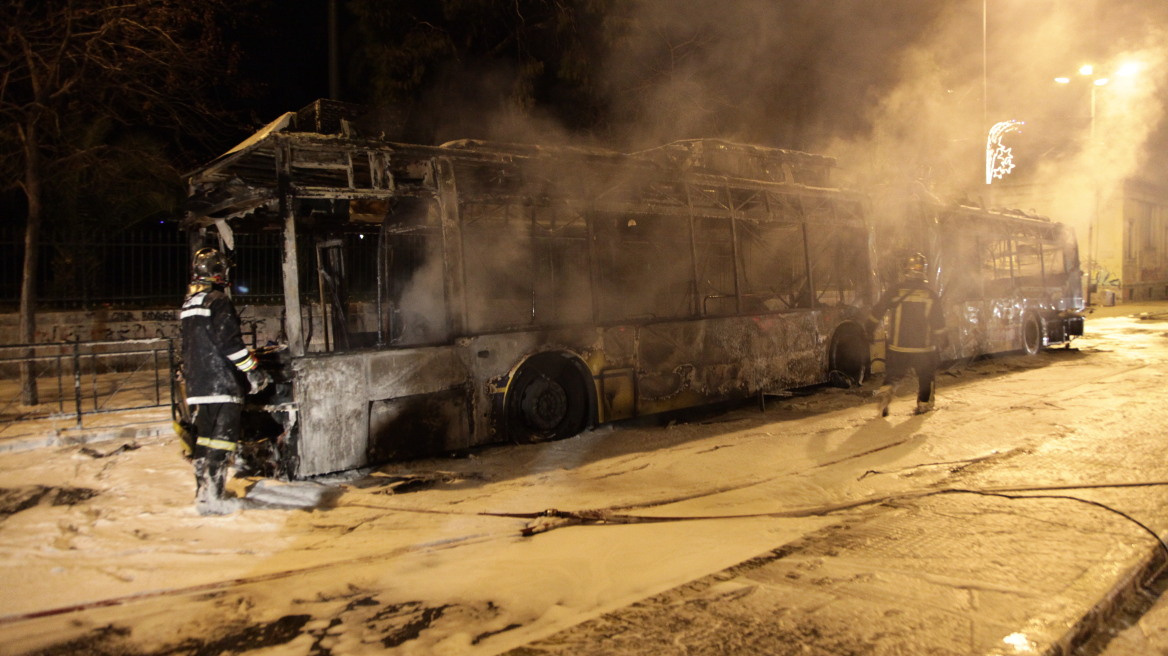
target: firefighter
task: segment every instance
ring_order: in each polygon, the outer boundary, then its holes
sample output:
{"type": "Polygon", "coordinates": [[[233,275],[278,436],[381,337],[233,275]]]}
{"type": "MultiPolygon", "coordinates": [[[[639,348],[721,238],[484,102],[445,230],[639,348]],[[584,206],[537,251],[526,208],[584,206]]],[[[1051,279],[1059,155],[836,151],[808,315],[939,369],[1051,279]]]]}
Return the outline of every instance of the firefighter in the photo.
{"type": "Polygon", "coordinates": [[[890,313],[890,323],[886,341],[884,385],[875,393],[880,417],[886,417],[895,385],[909,374],[910,369],[915,372],[918,383],[916,414],[928,413],[934,405],[935,376],[939,361],[939,349],[944,348],[947,337],[944,324],[943,310],[938,296],[926,279],[926,258],[919,252],[906,257],[903,263],[903,279],[899,285],[887,291],[872,309],[867,321],[870,336],[883,319],[886,313],[890,313]]]}
{"type": "Polygon", "coordinates": [[[244,393],[256,394],[271,382],[270,376],[258,367],[254,355],[244,346],[238,314],[225,289],[229,282],[230,259],[214,248],[202,248],[193,257],[191,282],[181,313],[182,359],[188,406],[193,416],[196,439],[191,452],[196,480],[196,510],[203,515],[231,513],[239,506],[238,500],[225,496],[225,483],[228,470],[238,446],[244,393]]]}

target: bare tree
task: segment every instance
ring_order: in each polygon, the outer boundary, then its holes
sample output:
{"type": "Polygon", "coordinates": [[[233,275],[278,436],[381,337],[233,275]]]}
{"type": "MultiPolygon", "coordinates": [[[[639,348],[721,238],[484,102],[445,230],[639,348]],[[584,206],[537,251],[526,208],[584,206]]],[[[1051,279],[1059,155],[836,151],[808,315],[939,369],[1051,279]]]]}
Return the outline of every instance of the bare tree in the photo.
{"type": "MultiPolygon", "coordinates": [[[[47,182],[79,167],[99,165],[104,146],[75,139],[77,125],[105,122],[147,130],[178,140],[208,133],[213,115],[204,94],[232,74],[232,59],[220,39],[222,20],[229,15],[223,0],[202,0],[188,3],[165,0],[6,0],[0,8],[0,146],[14,155],[0,161],[0,187],[19,188],[27,199],[19,324],[19,342],[31,345],[35,340],[38,252],[45,212],[47,182]]],[[[22,370],[22,402],[31,405],[38,403],[35,372],[27,360],[22,370]]]]}

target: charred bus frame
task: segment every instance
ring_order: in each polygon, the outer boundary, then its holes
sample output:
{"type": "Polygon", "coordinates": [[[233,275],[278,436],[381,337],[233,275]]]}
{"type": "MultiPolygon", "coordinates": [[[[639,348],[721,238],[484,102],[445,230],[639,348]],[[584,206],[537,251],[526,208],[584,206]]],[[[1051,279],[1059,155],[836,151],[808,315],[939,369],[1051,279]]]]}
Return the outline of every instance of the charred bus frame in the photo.
{"type": "Polygon", "coordinates": [[[595,424],[826,382],[860,382],[869,368],[869,345],[861,324],[876,288],[864,198],[828,186],[832,158],[709,140],[681,142],[635,154],[575,148],[549,148],[464,141],[431,147],[297,129],[297,115],[288,114],[190,176],[191,208],[185,220],[194,242],[230,245],[234,231],[278,230],[282,233],[284,310],[282,346],[263,353],[279,384],[248,408],[279,420],[256,424],[279,443],[285,475],[298,478],[511,439],[534,440],[569,436],[595,424]],[[360,303],[350,302],[343,234],[358,233],[377,250],[374,288],[360,303]],[[316,299],[303,292],[311,286],[304,249],[316,248],[316,299]]]}
{"type": "Polygon", "coordinates": [[[886,256],[879,265],[881,279],[887,286],[896,275],[896,257],[913,251],[925,254],[929,263],[929,279],[934,281],[943,300],[950,336],[948,349],[941,355],[949,361],[965,361],[979,356],[1011,352],[1038,353],[1041,349],[1060,344],[1067,345],[1084,332],[1084,301],[1077,241],[1070,227],[1045,217],[1014,210],[994,210],[942,203],[932,198],[920,196],[893,204],[878,200],[875,211],[877,249],[886,256]]]}

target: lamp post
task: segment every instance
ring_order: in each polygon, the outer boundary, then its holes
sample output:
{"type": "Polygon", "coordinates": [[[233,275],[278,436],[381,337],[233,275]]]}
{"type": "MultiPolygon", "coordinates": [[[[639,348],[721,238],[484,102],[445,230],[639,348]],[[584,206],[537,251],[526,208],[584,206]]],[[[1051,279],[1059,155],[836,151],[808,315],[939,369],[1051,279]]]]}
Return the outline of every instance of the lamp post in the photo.
{"type": "MultiPolygon", "coordinates": [[[[1094,145],[1094,117],[1096,117],[1096,93],[1100,87],[1112,82],[1110,77],[1095,77],[1093,64],[1084,64],[1079,69],[1079,75],[1091,81],[1091,141],[1094,145]]],[[[1055,84],[1071,84],[1071,78],[1069,77],[1055,77],[1055,84]]],[[[1124,75],[1123,69],[1121,69],[1120,75],[1124,75]]],[[[1131,64],[1125,64],[1126,69],[1131,64]]]]}
{"type": "MultiPolygon", "coordinates": [[[[1097,251],[1097,234],[1099,218],[1100,195],[1098,174],[1092,176],[1093,188],[1093,202],[1092,215],[1088,224],[1088,233],[1087,237],[1088,249],[1088,278],[1085,296],[1085,304],[1090,306],[1092,298],[1092,288],[1096,285],[1097,251]]],[[[1079,77],[1090,82],[1089,127],[1089,145],[1094,149],[1096,141],[1097,91],[1103,86],[1107,85],[1111,79],[1105,76],[1096,76],[1094,66],[1089,63],[1078,68],[1079,77]]],[[[1055,83],[1063,85],[1070,85],[1073,78],[1068,76],[1061,76],[1054,79],[1055,83]]]]}

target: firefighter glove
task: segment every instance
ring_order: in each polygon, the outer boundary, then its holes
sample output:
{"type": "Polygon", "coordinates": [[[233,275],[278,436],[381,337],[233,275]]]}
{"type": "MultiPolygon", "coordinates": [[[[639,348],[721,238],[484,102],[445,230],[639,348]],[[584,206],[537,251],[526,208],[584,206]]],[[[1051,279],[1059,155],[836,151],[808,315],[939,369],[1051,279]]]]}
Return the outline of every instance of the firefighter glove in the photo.
{"type": "Polygon", "coordinates": [[[247,372],[247,378],[251,388],[249,394],[257,394],[267,387],[272,381],[270,375],[266,372],[258,368],[255,368],[247,372]]]}

